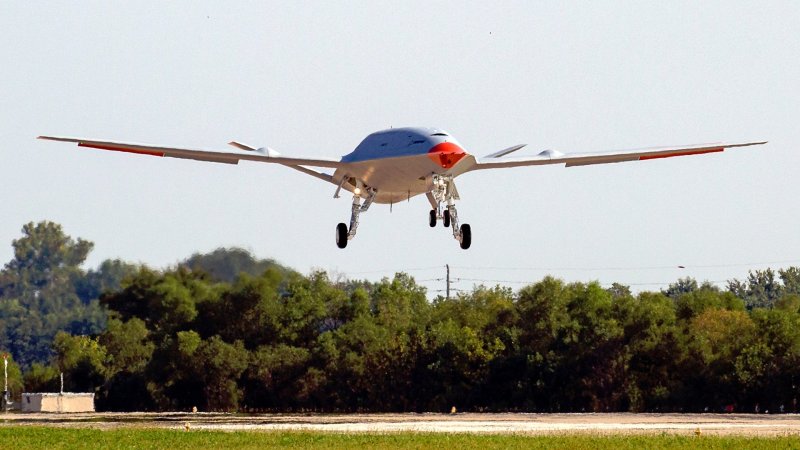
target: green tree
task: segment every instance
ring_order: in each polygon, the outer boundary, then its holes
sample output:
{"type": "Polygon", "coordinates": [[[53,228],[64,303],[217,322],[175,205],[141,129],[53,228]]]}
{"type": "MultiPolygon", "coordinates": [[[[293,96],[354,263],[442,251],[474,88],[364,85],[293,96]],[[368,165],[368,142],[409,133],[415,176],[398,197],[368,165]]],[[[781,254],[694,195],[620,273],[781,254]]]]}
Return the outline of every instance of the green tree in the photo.
{"type": "Polygon", "coordinates": [[[255,277],[260,276],[269,269],[273,269],[285,274],[290,271],[272,259],[258,260],[249,252],[240,248],[219,248],[207,254],[195,253],[180,264],[194,271],[202,271],[208,273],[213,281],[233,283],[242,273],[255,277]]]}
{"type": "Polygon", "coordinates": [[[120,291],[103,295],[100,302],[111,310],[113,316],[125,321],[135,318],[143,320],[148,330],[155,334],[155,340],[173,332],[191,328],[198,315],[198,308],[201,303],[216,301],[224,287],[209,282],[202,274],[191,272],[183,268],[162,274],[143,267],[137,273],[123,283],[123,287],[120,291]]]}
{"type": "Polygon", "coordinates": [[[767,409],[778,411],[781,405],[789,405],[796,394],[796,384],[800,377],[800,316],[796,308],[789,310],[776,308],[771,310],[757,309],[752,312],[751,317],[755,325],[756,331],[754,342],[747,350],[744,356],[737,359],[736,364],[737,375],[745,384],[747,391],[742,394],[749,396],[752,403],[760,402],[767,409]]]}
{"type": "Polygon", "coordinates": [[[208,340],[203,340],[199,334],[191,330],[177,332],[174,336],[167,337],[162,345],[155,350],[149,368],[147,387],[157,405],[163,409],[186,409],[195,406],[204,410],[235,410],[238,406],[241,395],[238,383],[239,378],[248,365],[249,355],[241,341],[237,341],[232,344],[227,343],[218,336],[213,336],[208,340]]]}
{"type": "Polygon", "coordinates": [[[84,276],[75,278],[75,290],[82,302],[87,303],[100,298],[103,293],[118,291],[122,286],[122,282],[127,278],[134,275],[138,269],[137,265],[127,263],[118,259],[110,260],[103,261],[97,269],[90,269],[84,276]]]}
{"type": "Polygon", "coordinates": [[[227,343],[217,336],[213,336],[208,341],[202,341],[196,352],[195,371],[203,385],[203,389],[208,409],[216,411],[223,410],[227,411],[237,409],[241,395],[238,383],[239,378],[248,365],[249,356],[243,345],[242,341],[237,341],[232,344],[227,343]]]}
{"type": "Polygon", "coordinates": [[[796,294],[785,294],[777,300],[774,306],[775,308],[783,311],[792,312],[800,312],[800,295],[796,294]]]}
{"type": "Polygon", "coordinates": [[[155,345],[149,338],[150,333],[141,319],[133,318],[125,322],[113,318],[108,321],[107,328],[98,338],[98,343],[106,349],[108,356],[106,363],[107,373],[112,376],[119,372],[125,371],[133,373],[143,372],[152,355],[155,345]]]}
{"type": "Polygon", "coordinates": [[[746,393],[750,377],[759,375],[749,375],[743,378],[741,369],[737,372],[737,360],[749,359],[750,363],[754,362],[752,350],[756,340],[756,326],[746,311],[710,308],[705,310],[691,320],[687,327],[688,337],[688,355],[682,370],[687,390],[683,401],[697,411],[708,407],[719,408],[724,405],[735,403],[746,393]]]}
{"type": "Polygon", "coordinates": [[[666,290],[661,290],[664,295],[673,299],[676,299],[680,297],[684,294],[687,294],[698,290],[698,283],[694,278],[688,277],[678,279],[676,282],[670,284],[666,290]]]}
{"type": "Polygon", "coordinates": [[[234,284],[221,290],[217,297],[198,306],[197,330],[204,336],[209,337],[217,334],[227,341],[243,340],[250,349],[276,341],[281,330],[280,320],[282,305],[280,289],[283,281],[281,274],[271,269],[260,276],[254,277],[244,274],[237,278],[234,284]]]}
{"type": "Polygon", "coordinates": [[[628,355],[624,346],[624,331],[622,325],[624,318],[619,317],[611,295],[597,283],[591,283],[587,285],[575,284],[570,286],[573,293],[571,300],[567,306],[571,319],[560,335],[563,347],[567,352],[567,367],[571,367],[577,382],[574,386],[574,405],[594,411],[618,410],[623,405],[628,366],[628,355]]]}
{"type": "Polygon", "coordinates": [[[332,383],[331,388],[338,398],[332,400],[345,409],[352,410],[368,409],[384,402],[385,384],[390,374],[389,362],[393,336],[389,329],[379,324],[372,315],[361,315],[332,332],[328,332],[319,338],[320,342],[327,351],[322,356],[325,362],[325,370],[330,376],[332,383]]]}
{"type": "Polygon", "coordinates": [[[81,239],[74,240],[63,232],[61,226],[52,222],[44,221],[36,224],[30,222],[22,227],[23,237],[13,241],[14,257],[0,273],[0,341],[23,367],[29,367],[32,362],[46,362],[51,355],[51,344],[57,331],[64,331],[74,334],[93,334],[99,332],[104,325],[105,317],[96,300],[82,301],[75,289],[76,281],[85,275],[80,267],[92,247],[92,243],[81,239]]]}
{"type": "Polygon", "coordinates": [[[6,265],[0,285],[0,296],[19,296],[29,291],[41,290],[51,284],[66,282],[77,271],[79,266],[83,263],[94,245],[90,242],[82,239],[74,240],[65,234],[60,225],[47,221],[36,223],[30,222],[22,227],[23,237],[13,241],[14,259],[6,265]]]}
{"type": "Polygon", "coordinates": [[[481,406],[481,389],[489,377],[490,362],[506,349],[500,339],[488,340],[483,339],[479,331],[468,326],[461,326],[452,319],[432,324],[426,340],[427,344],[425,359],[426,375],[431,385],[430,390],[436,393],[427,403],[427,409],[435,411],[447,411],[451,405],[470,407],[481,406]]]}
{"type": "Polygon", "coordinates": [[[745,308],[744,302],[729,292],[720,292],[718,289],[710,287],[703,287],[699,289],[682,295],[675,301],[676,314],[678,319],[688,321],[710,309],[721,309],[733,311],[743,311],[745,308]]]}
{"type": "Polygon", "coordinates": [[[177,331],[174,335],[167,335],[156,348],[147,369],[147,389],[157,408],[163,410],[186,410],[196,406],[203,409],[207,409],[208,402],[204,395],[202,382],[198,377],[195,370],[197,366],[196,353],[202,342],[201,336],[193,330],[177,331]]]}
{"type": "Polygon", "coordinates": [[[800,267],[791,267],[784,269],[780,269],[778,272],[783,285],[783,293],[787,295],[800,295],[800,267]]]}
{"type": "Polygon", "coordinates": [[[511,399],[510,403],[530,411],[561,411],[562,408],[571,409],[570,401],[564,393],[566,383],[574,378],[574,373],[567,378],[563,377],[566,354],[564,345],[570,345],[571,341],[565,341],[563,333],[571,321],[567,306],[573,295],[562,281],[549,276],[539,282],[522,288],[518,294],[516,303],[519,317],[519,352],[508,358],[501,367],[496,367],[493,378],[501,396],[511,399]]]}
{"type": "Polygon", "coordinates": [[[291,276],[287,284],[287,292],[281,299],[280,321],[281,327],[278,338],[279,341],[309,347],[315,342],[323,327],[324,322],[328,317],[328,309],[325,303],[335,297],[326,275],[322,273],[315,273],[309,277],[291,276]]]}
{"type": "Polygon", "coordinates": [[[108,371],[106,367],[107,353],[106,348],[95,339],[85,336],[73,336],[63,332],[58,332],[53,342],[55,365],[65,376],[64,385],[66,391],[85,392],[96,392],[105,382],[108,371]]]}
{"type": "MultiPolygon", "coordinates": [[[[747,280],[743,281],[736,279],[729,281],[728,286],[729,291],[744,301],[748,309],[759,307],[772,307],[777,300],[783,295],[783,287],[776,278],[773,270],[769,268],[765,270],[757,270],[749,271],[747,280]]],[[[787,279],[791,281],[796,273],[792,272],[785,272],[787,279]]]]}
{"type": "MultiPolygon", "coordinates": [[[[20,366],[14,361],[12,356],[6,352],[0,352],[8,355],[7,364],[7,371],[8,379],[7,377],[9,396],[10,401],[19,401],[20,395],[23,391],[24,385],[23,378],[20,366]]],[[[0,361],[0,369],[4,363],[4,362],[0,361]]]]}
{"type": "Polygon", "coordinates": [[[670,408],[675,394],[680,388],[679,363],[683,358],[684,349],[681,343],[674,302],[661,293],[642,292],[629,305],[630,310],[623,322],[626,345],[630,356],[628,375],[626,382],[626,393],[628,408],[633,411],[643,411],[662,410],[670,408]]]}
{"type": "Polygon", "coordinates": [[[372,303],[379,323],[393,330],[407,330],[413,327],[425,326],[430,312],[430,307],[425,295],[425,288],[417,285],[413,278],[409,275],[404,273],[397,273],[392,280],[384,279],[374,287],[372,294],[372,303]]]}
{"type": "Polygon", "coordinates": [[[23,378],[24,390],[27,392],[58,392],[60,389],[60,374],[58,368],[52,365],[46,365],[38,363],[33,363],[29,369],[24,372],[23,378]]]}
{"type": "Polygon", "coordinates": [[[249,364],[243,375],[244,397],[243,401],[245,405],[255,408],[267,408],[275,410],[284,411],[306,405],[308,398],[307,392],[303,392],[303,387],[300,382],[308,369],[312,354],[309,349],[282,344],[261,346],[251,353],[249,364]]]}
{"type": "Polygon", "coordinates": [[[606,290],[597,283],[568,283],[549,277],[515,292],[507,288],[478,286],[449,299],[427,300],[425,291],[406,273],[376,282],[332,280],[323,271],[304,276],[275,265],[260,266],[247,252],[226,250],[194,259],[197,264],[160,271],[108,260],[95,270],[83,271],[79,266],[91,246],[63,235],[57,225],[27,226],[25,236],[14,244],[21,249],[0,274],[0,345],[25,355],[53,355],[49,367],[38,362],[49,358],[36,356],[23,363],[26,390],[57,390],[59,370],[64,372],[68,390],[96,391],[98,408],[109,410],[230,410],[264,408],[276,411],[444,411],[454,404],[461,410],[542,411],[594,411],[715,410],[734,401],[741,411],[759,403],[772,411],[791,404],[800,381],[800,269],[759,272],[725,292],[690,278],[681,279],[662,292],[643,292],[634,296],[628,287],[616,283],[606,290]],[[109,319],[93,298],[100,295],[109,319]]]}

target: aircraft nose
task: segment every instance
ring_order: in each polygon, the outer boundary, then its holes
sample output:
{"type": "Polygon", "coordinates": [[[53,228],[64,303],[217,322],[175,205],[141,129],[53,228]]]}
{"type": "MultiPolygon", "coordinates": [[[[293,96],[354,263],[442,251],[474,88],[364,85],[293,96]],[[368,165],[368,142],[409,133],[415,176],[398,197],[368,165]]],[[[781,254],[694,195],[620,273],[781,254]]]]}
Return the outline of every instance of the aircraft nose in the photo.
{"type": "Polygon", "coordinates": [[[431,160],[445,169],[448,169],[452,167],[462,159],[467,154],[464,150],[456,144],[449,142],[443,142],[433,146],[429,151],[428,155],[431,160]]]}

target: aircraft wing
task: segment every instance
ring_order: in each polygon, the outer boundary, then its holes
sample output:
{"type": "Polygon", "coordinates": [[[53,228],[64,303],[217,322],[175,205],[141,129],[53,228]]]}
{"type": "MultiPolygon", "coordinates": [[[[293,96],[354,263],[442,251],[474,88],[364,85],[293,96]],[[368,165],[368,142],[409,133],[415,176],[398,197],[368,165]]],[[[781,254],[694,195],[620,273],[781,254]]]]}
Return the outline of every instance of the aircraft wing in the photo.
{"type": "Polygon", "coordinates": [[[178,158],[220,163],[235,164],[242,160],[281,164],[295,168],[294,166],[307,166],[333,168],[345,167],[346,163],[331,159],[286,157],[270,150],[255,150],[251,152],[223,152],[180,148],[143,144],[117,142],[67,137],[39,136],[38,139],[77,143],[78,146],[105,150],[164,157],[178,158]]]}
{"type": "Polygon", "coordinates": [[[492,157],[481,158],[470,170],[476,170],[554,164],[563,164],[567,167],[613,163],[629,161],[636,161],[721,152],[728,148],[740,147],[765,144],[766,140],[762,142],[701,144],[685,146],[659,147],[592,153],[586,153],[566,154],[551,150],[546,150],[535,156],[511,158],[492,157]]]}

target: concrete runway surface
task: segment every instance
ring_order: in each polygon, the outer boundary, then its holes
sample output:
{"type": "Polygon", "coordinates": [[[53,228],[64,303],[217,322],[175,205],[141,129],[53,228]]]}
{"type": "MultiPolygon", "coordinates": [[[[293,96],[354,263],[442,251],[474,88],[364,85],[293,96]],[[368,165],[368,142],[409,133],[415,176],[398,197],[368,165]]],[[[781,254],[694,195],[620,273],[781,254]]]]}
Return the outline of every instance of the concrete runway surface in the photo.
{"type": "Polygon", "coordinates": [[[767,436],[774,435],[800,434],[800,414],[773,415],[759,414],[639,414],[630,413],[544,414],[489,414],[475,413],[441,414],[434,413],[416,414],[235,414],[209,413],[76,413],[62,414],[40,413],[0,413],[0,425],[34,425],[107,429],[131,427],[138,428],[162,428],[198,430],[257,431],[298,430],[350,433],[431,432],[458,433],[551,434],[570,434],[579,433],[602,434],[662,433],[693,434],[699,430],[703,434],[767,436]]]}

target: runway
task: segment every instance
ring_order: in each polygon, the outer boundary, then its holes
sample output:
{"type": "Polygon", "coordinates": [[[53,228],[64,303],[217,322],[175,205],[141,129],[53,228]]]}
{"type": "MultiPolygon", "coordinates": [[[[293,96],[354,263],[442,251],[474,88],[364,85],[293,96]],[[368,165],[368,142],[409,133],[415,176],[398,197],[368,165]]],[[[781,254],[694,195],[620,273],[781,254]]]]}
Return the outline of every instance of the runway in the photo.
{"type": "Polygon", "coordinates": [[[696,434],[763,436],[800,434],[800,415],[792,414],[776,415],[756,414],[640,414],[626,413],[592,414],[429,414],[252,414],[188,413],[75,413],[66,414],[15,413],[0,415],[1,426],[16,425],[36,425],[66,427],[86,427],[108,429],[129,427],[146,428],[167,428],[183,430],[258,431],[285,431],[289,430],[346,433],[391,433],[402,432],[528,434],[573,434],[578,433],[601,434],[696,434]]]}

